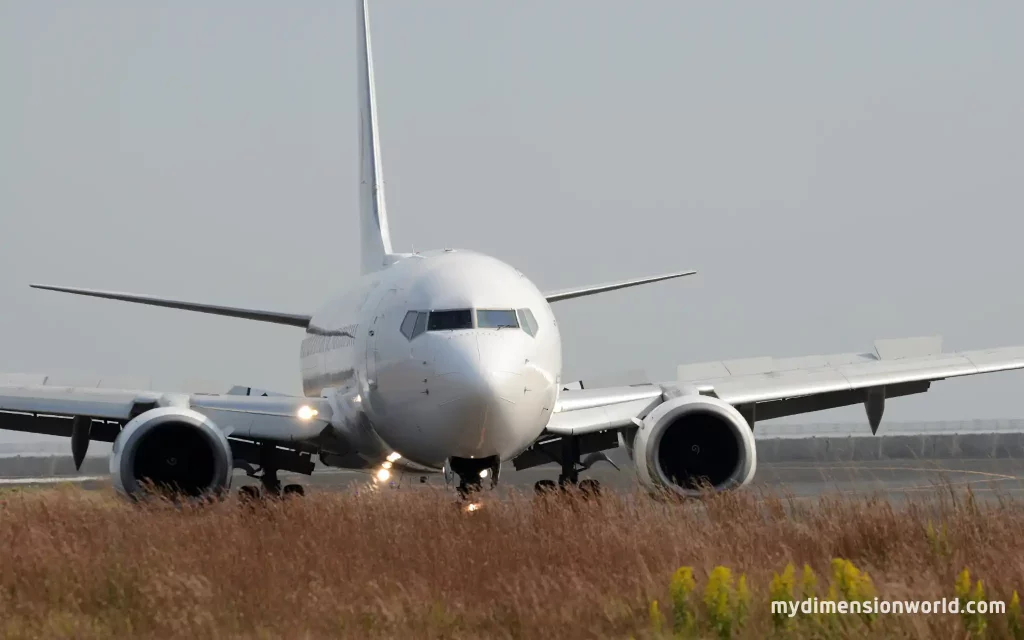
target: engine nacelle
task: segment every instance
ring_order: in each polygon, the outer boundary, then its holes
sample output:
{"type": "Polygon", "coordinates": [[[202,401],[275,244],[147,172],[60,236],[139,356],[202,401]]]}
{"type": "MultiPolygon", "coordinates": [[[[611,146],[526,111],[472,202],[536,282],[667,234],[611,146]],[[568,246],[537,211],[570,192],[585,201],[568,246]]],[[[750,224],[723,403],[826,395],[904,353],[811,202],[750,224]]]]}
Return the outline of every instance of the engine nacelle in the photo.
{"type": "Polygon", "coordinates": [[[146,411],[128,422],[114,441],[110,462],[110,471],[115,488],[122,494],[131,497],[139,493],[147,480],[158,487],[191,497],[220,493],[229,489],[233,467],[231,448],[225,435],[209,418],[194,410],[180,407],[162,407],[146,411]]]}
{"type": "Polygon", "coordinates": [[[756,448],[752,430],[741,414],[732,406],[716,398],[699,395],[689,395],[671,399],[657,406],[642,422],[633,442],[634,460],[640,482],[650,489],[665,488],[685,497],[699,495],[705,482],[715,490],[725,490],[745,486],[753,478],[756,468],[756,448]]]}

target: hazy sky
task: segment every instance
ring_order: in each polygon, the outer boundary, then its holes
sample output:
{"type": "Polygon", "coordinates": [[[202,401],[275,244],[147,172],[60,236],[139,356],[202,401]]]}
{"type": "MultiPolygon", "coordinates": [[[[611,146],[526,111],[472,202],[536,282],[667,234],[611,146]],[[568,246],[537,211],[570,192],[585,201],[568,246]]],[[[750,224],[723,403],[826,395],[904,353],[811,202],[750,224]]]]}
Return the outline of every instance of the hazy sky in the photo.
{"type": "MultiPolygon", "coordinates": [[[[472,248],[506,259],[547,290],[690,267],[700,271],[692,278],[558,304],[568,377],[646,367],[656,379],[671,378],[678,363],[763,355],[784,356],[870,350],[874,338],[942,334],[949,350],[1024,344],[1021,235],[1024,188],[1023,4],[1019,2],[698,3],[682,2],[382,0],[371,5],[384,170],[395,249],[472,248]]],[[[298,392],[298,329],[30,290],[29,281],[84,286],[306,313],[357,276],[357,154],[354,5],[350,0],[173,2],[0,0],[0,371],[150,375],[159,387],[201,380],[298,392]]],[[[1024,373],[1006,373],[937,383],[927,395],[891,402],[886,416],[897,420],[1024,416],[1024,373]]],[[[808,417],[825,421],[862,420],[856,408],[808,417]]]]}

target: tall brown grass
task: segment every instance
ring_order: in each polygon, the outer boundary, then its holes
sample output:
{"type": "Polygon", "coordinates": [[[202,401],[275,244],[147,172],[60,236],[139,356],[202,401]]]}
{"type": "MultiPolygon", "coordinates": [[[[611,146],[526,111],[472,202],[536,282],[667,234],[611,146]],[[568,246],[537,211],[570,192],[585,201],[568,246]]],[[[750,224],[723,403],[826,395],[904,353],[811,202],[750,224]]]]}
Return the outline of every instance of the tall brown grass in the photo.
{"type": "MultiPolygon", "coordinates": [[[[682,567],[692,567],[695,619],[701,617],[700,593],[718,564],[732,572],[715,572],[715,587],[742,575],[749,604],[742,627],[730,629],[734,638],[778,636],[769,605],[771,579],[790,563],[828,577],[834,557],[846,559],[869,576],[880,598],[950,599],[962,569],[983,580],[988,598],[1009,600],[1024,583],[1024,503],[1008,500],[982,502],[948,488],[895,505],[883,499],[831,497],[809,502],[742,491],[684,503],[630,495],[607,495],[596,501],[513,496],[470,514],[457,509],[452,495],[428,489],[405,492],[323,493],[247,508],[232,499],[210,506],[181,508],[165,503],[130,505],[106,493],[69,489],[10,493],[0,497],[0,632],[6,638],[34,637],[535,638],[649,638],[691,628],[707,635],[699,621],[673,625],[673,575],[682,567]]],[[[854,616],[839,627],[795,626],[787,631],[799,637],[964,637],[965,623],[955,615],[882,615],[869,625],[854,616]]],[[[996,619],[985,628],[992,637],[1012,637],[1012,623],[996,619]]]]}

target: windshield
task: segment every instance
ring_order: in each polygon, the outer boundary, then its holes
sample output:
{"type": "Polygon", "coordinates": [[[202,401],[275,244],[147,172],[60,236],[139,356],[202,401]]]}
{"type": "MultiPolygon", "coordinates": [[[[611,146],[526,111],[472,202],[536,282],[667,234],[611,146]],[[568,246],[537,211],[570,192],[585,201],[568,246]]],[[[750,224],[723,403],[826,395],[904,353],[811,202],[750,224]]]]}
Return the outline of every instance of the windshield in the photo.
{"type": "Polygon", "coordinates": [[[480,328],[517,328],[519,324],[514,310],[489,310],[481,309],[477,311],[477,326],[480,328]]]}
{"type": "Polygon", "coordinates": [[[450,309],[446,310],[426,311],[410,310],[404,317],[400,327],[401,334],[411,341],[425,331],[434,332],[471,329],[475,328],[486,329],[520,329],[531,336],[535,336],[538,328],[536,320],[529,309],[450,309]]]}
{"type": "Polygon", "coordinates": [[[427,326],[427,331],[437,331],[463,329],[469,329],[473,328],[473,324],[472,313],[470,309],[457,309],[459,310],[430,311],[427,326]]]}

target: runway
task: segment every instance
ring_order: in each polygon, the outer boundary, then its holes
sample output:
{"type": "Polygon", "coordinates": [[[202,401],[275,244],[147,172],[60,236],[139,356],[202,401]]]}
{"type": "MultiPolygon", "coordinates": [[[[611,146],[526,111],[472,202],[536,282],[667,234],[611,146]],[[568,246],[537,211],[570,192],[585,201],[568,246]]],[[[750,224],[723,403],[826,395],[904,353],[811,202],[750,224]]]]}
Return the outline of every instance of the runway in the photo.
{"type": "MultiPolygon", "coordinates": [[[[773,463],[759,464],[755,479],[746,490],[771,492],[805,499],[828,495],[867,495],[878,494],[897,499],[910,495],[970,487],[979,496],[1009,496],[1024,497],[1024,459],[991,459],[875,461],[841,463],[773,463]]],[[[619,471],[603,463],[580,476],[598,479],[604,488],[628,492],[639,487],[632,464],[616,462],[621,466],[619,471]]],[[[289,476],[288,481],[324,488],[343,487],[369,481],[369,475],[364,473],[329,471],[311,477],[289,476]]],[[[551,465],[517,472],[504,470],[500,479],[502,485],[531,491],[534,483],[542,479],[557,479],[558,467],[551,465]]],[[[396,488],[419,484],[420,476],[407,476],[395,479],[396,488]]],[[[443,477],[429,476],[426,484],[443,486],[443,477]]]]}
{"type": "MultiPolygon", "coordinates": [[[[931,423],[896,423],[885,426],[885,437],[865,436],[866,424],[810,425],[762,425],[757,443],[758,462],[756,476],[746,491],[775,493],[806,500],[825,495],[860,495],[881,494],[895,500],[951,488],[970,489],[979,497],[1020,496],[1024,491],[1024,421],[971,421],[931,423]]],[[[34,455],[29,451],[11,450],[0,456],[0,485],[44,485],[72,481],[90,488],[109,488],[108,457],[97,451],[87,458],[78,476],[102,476],[98,479],[74,478],[74,465],[63,444],[50,452],[34,455]]],[[[601,461],[580,476],[599,480],[606,490],[626,492],[639,489],[634,468],[623,448],[606,452],[619,469],[601,461]]],[[[313,476],[281,474],[282,482],[303,484],[313,491],[356,487],[370,483],[370,472],[339,471],[318,464],[313,476]]],[[[557,480],[559,469],[553,464],[517,472],[510,462],[502,466],[499,486],[529,492],[539,479],[557,480]]],[[[392,480],[398,489],[421,485],[419,475],[397,475],[392,480]]],[[[258,482],[237,471],[232,483],[235,487],[258,482]]],[[[444,487],[444,479],[438,474],[426,476],[426,486],[444,487]]]]}
{"type": "MultiPolygon", "coordinates": [[[[902,460],[843,462],[784,462],[759,464],[754,481],[744,491],[768,492],[800,499],[812,499],[829,495],[881,495],[896,501],[915,495],[927,495],[952,488],[963,490],[969,487],[979,498],[995,498],[1001,496],[1024,498],[1024,459],[1010,458],[949,460],[902,460]]],[[[311,476],[281,473],[281,482],[303,484],[309,491],[354,489],[370,482],[370,473],[327,469],[319,469],[311,476]]],[[[621,469],[617,470],[606,463],[600,463],[580,476],[599,480],[606,490],[629,492],[639,488],[632,464],[622,456],[612,456],[621,469]]],[[[517,472],[509,466],[500,476],[500,486],[529,492],[537,480],[558,478],[558,467],[553,464],[517,472]]],[[[0,478],[0,485],[47,486],[62,482],[71,482],[89,489],[110,489],[110,478],[93,476],[44,478],[0,478]]],[[[441,475],[426,476],[426,482],[421,484],[419,475],[396,474],[387,485],[396,490],[420,486],[444,487],[444,481],[441,475]]],[[[233,480],[234,488],[258,482],[238,471],[233,480]]]]}
{"type": "Polygon", "coordinates": [[[989,459],[956,460],[874,461],[843,463],[832,463],[825,465],[790,463],[778,463],[761,467],[752,486],[767,489],[783,490],[797,497],[807,498],[828,494],[880,494],[893,497],[947,490],[951,488],[962,490],[969,487],[977,495],[1024,497],[1024,459],[989,459]]]}

